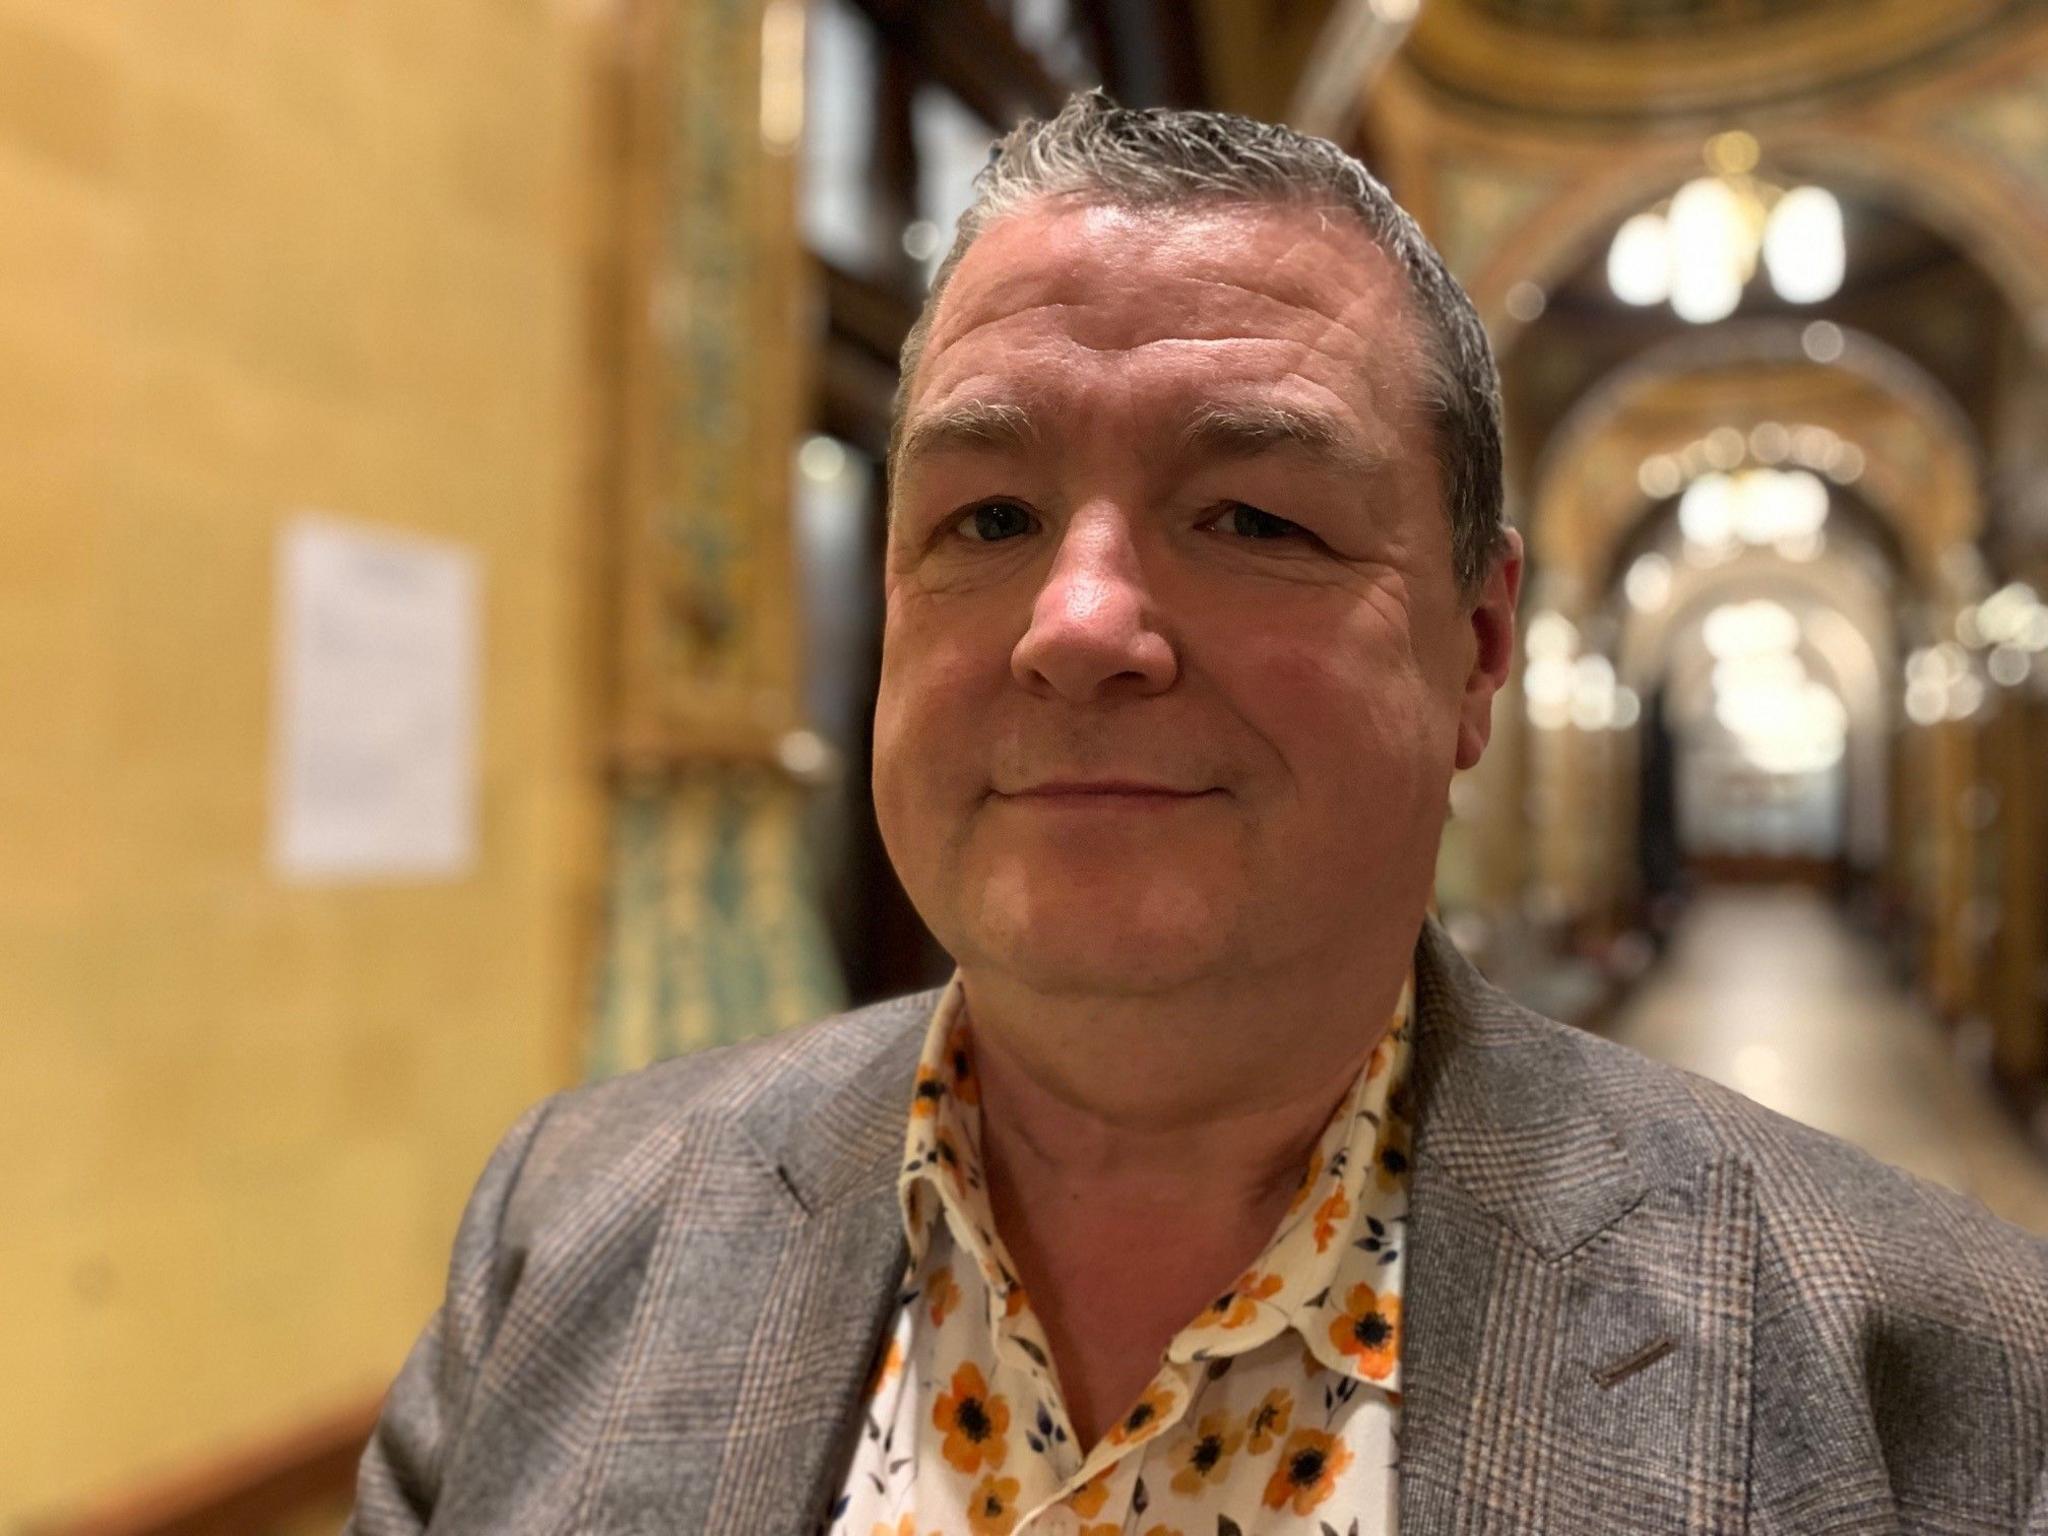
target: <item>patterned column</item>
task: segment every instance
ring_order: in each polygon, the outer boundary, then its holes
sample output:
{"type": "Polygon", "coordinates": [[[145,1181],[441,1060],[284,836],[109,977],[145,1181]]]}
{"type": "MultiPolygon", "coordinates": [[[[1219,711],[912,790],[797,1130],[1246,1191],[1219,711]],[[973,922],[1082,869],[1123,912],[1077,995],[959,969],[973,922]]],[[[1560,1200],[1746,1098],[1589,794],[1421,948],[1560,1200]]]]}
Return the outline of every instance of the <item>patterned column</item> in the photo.
{"type": "Polygon", "coordinates": [[[588,1070],[599,1076],[667,1055],[777,1029],[830,1011],[843,997],[800,836],[806,789],[788,769],[803,757],[798,597],[793,568],[789,466],[806,396],[802,254],[795,222],[793,154],[802,123],[802,0],[635,0],[633,36],[620,61],[617,461],[620,466],[611,846],[588,1070]]]}

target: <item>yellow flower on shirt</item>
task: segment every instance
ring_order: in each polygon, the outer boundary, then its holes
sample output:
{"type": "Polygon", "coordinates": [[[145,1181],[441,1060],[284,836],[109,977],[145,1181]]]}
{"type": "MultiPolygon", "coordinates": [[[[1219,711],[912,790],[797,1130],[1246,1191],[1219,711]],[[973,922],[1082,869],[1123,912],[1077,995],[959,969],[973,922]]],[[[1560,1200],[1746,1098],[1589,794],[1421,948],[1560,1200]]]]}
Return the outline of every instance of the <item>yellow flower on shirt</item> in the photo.
{"type": "Polygon", "coordinates": [[[950,1266],[943,1266],[933,1274],[927,1286],[926,1291],[931,1321],[934,1327],[943,1326],[946,1317],[958,1302],[961,1294],[957,1283],[953,1277],[950,1266]]]}
{"type": "Polygon", "coordinates": [[[1374,1156],[1376,1178],[1380,1189],[1390,1191],[1398,1189],[1406,1180],[1409,1172],[1411,1151],[1411,1134],[1406,1121],[1390,1115],[1379,1139],[1374,1156]]]}
{"type": "Polygon", "coordinates": [[[969,1496],[967,1512],[969,1526],[972,1536],[1010,1536],[1019,1518],[1017,1503],[1020,1485],[1016,1478],[998,1478],[989,1474],[978,1483],[969,1496]]]}
{"type": "Polygon", "coordinates": [[[1096,1475],[1067,1497],[1066,1502],[1075,1513],[1085,1518],[1092,1517],[1100,1512],[1107,1498],[1107,1471],[1096,1475]]]}
{"type": "Polygon", "coordinates": [[[956,1023],[948,1033],[945,1058],[948,1084],[955,1096],[967,1105],[978,1105],[980,1101],[978,1079],[974,1071],[968,1030],[964,1024],[956,1023]]]}
{"type": "Polygon", "coordinates": [[[1112,1444],[1124,1444],[1148,1437],[1173,1409],[1173,1397],[1156,1380],[1145,1388],[1139,1400],[1118,1423],[1112,1426],[1105,1437],[1112,1444]]]}
{"type": "Polygon", "coordinates": [[[1293,1397],[1285,1388],[1276,1388],[1268,1392],[1248,1417],[1246,1425],[1250,1451],[1255,1454],[1262,1454],[1289,1430],[1293,1409],[1293,1397]]]}
{"type": "Polygon", "coordinates": [[[1351,1212],[1351,1204],[1341,1186],[1332,1190],[1330,1194],[1318,1207],[1315,1213],[1314,1235],[1316,1251],[1320,1253],[1326,1251],[1339,1226],[1351,1212]]]}
{"type": "Polygon", "coordinates": [[[1230,1470],[1231,1460],[1244,1440],[1244,1429],[1218,1413],[1204,1416],[1194,1430],[1177,1441],[1168,1453],[1168,1464],[1172,1468],[1171,1487],[1177,1492],[1188,1495],[1200,1494],[1205,1486],[1221,1483],[1230,1470]]]}
{"type": "Polygon", "coordinates": [[[1304,1517],[1328,1498],[1353,1458],[1350,1448],[1325,1431],[1305,1429],[1296,1431],[1285,1444],[1264,1494],[1265,1506],[1277,1510],[1291,1505],[1295,1514],[1304,1517]]]}
{"type": "Polygon", "coordinates": [[[1346,1295],[1344,1312],[1329,1324],[1329,1336],[1337,1348],[1353,1359],[1364,1374],[1375,1381],[1387,1377],[1398,1357],[1400,1300],[1397,1296],[1381,1296],[1368,1284],[1354,1285],[1346,1295]]]}
{"type": "Polygon", "coordinates": [[[983,1466],[1000,1469],[1007,1454],[1006,1434],[1009,1426],[1009,1409],[1003,1397],[991,1395],[981,1371],[972,1361],[961,1364],[953,1374],[950,1391],[941,1394],[933,1405],[932,1424],[945,1435],[941,1451],[946,1461],[963,1473],[973,1474],[983,1466]]]}
{"type": "Polygon", "coordinates": [[[1196,1329],[1216,1327],[1234,1329],[1244,1326],[1256,1315],[1256,1303],[1270,1298],[1282,1289],[1283,1282],[1280,1276],[1270,1274],[1260,1275],[1254,1272],[1240,1277],[1231,1288],[1195,1318],[1190,1326],[1196,1329]]]}

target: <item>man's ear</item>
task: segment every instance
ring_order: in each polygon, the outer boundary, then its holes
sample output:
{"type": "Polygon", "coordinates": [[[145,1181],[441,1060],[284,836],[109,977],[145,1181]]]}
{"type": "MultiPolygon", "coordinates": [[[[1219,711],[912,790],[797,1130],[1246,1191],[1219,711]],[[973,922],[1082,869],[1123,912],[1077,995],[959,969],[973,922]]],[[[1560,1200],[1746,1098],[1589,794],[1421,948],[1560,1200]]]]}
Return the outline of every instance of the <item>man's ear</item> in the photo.
{"type": "Polygon", "coordinates": [[[1502,549],[1472,602],[1468,620],[1475,643],[1472,668],[1467,676],[1461,706],[1456,759],[1457,770],[1467,770],[1479,763],[1490,737],[1493,696],[1507,683],[1513,664],[1516,610],[1524,565],[1523,543],[1517,530],[1507,529],[1502,549]]]}

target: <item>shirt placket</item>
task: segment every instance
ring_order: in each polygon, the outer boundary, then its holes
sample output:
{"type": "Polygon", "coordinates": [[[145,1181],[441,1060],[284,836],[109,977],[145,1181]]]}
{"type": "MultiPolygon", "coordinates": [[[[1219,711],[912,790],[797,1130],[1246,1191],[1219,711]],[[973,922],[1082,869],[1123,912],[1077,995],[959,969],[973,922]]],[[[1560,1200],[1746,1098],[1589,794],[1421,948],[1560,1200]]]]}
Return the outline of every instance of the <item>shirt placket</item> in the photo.
{"type": "MultiPolygon", "coordinates": [[[[1080,1531],[1106,1526],[1122,1531],[1130,1527],[1133,1515],[1144,1514],[1135,1508],[1138,1488],[1150,1448],[1188,1418],[1208,1372],[1165,1363],[1141,1396],[1141,1401],[1159,1401],[1161,1408],[1140,1432],[1118,1442],[1106,1434],[1049,1498],[1027,1507],[1014,1536],[1077,1536],[1080,1531]],[[1093,1484],[1100,1487],[1104,1495],[1099,1506],[1084,1514],[1074,1507],[1077,1497],[1093,1484]]],[[[1063,1416],[1065,1406],[1054,1398],[1055,1404],[1063,1416]]]]}

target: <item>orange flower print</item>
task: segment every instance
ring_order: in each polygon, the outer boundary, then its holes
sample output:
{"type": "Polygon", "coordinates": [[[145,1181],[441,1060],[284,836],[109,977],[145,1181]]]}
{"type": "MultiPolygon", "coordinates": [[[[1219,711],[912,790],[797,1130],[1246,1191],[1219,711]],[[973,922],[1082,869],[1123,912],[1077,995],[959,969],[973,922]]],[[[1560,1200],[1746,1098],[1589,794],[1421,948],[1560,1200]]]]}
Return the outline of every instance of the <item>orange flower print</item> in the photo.
{"type": "Polygon", "coordinates": [[[1256,1314],[1256,1303],[1270,1298],[1282,1288],[1283,1281],[1278,1275],[1249,1272],[1234,1283],[1232,1288],[1214,1301],[1194,1319],[1192,1326],[1196,1328],[1219,1327],[1225,1329],[1236,1329],[1250,1322],[1256,1314]]]}
{"type": "Polygon", "coordinates": [[[1013,1318],[1025,1309],[1028,1300],[1026,1290],[1019,1281],[1011,1285],[1004,1299],[1004,1318],[1013,1318]]]}
{"type": "Polygon", "coordinates": [[[1079,1536],[1123,1536],[1123,1525],[1119,1522],[1102,1522],[1104,1523],[1085,1525],[1080,1528],[1079,1536]]]}
{"type": "Polygon", "coordinates": [[[962,1159],[957,1145],[949,1132],[942,1130],[934,1138],[933,1155],[946,1169],[956,1197],[962,1195],[965,1176],[962,1159]]]}
{"type": "Polygon", "coordinates": [[[978,1081],[974,1073],[971,1048],[968,1031],[964,1023],[955,1023],[949,1032],[945,1048],[945,1060],[948,1083],[955,1096],[962,1102],[969,1105],[979,1105],[978,1081]]]}
{"type": "Polygon", "coordinates": [[[1319,1146],[1313,1153],[1309,1164],[1290,1202],[1286,1215],[1292,1217],[1305,1203],[1324,1167],[1323,1154],[1319,1146]]]}
{"type": "Polygon", "coordinates": [[[892,1337],[881,1359],[877,1360],[866,1389],[866,1398],[871,1399],[876,1397],[889,1380],[900,1371],[904,1360],[904,1354],[900,1341],[892,1337]]]}
{"type": "Polygon", "coordinates": [[[945,1436],[941,1449],[945,1460],[962,1473],[973,1474],[982,1467],[1001,1468],[1006,1456],[1009,1410],[1004,1398],[989,1395],[987,1384],[977,1366],[968,1361],[959,1366],[952,1378],[950,1391],[941,1393],[933,1405],[932,1422],[945,1436]]]}
{"type": "Polygon", "coordinates": [[[1291,1506],[1298,1516],[1305,1516],[1330,1496],[1337,1481],[1352,1460],[1352,1452],[1332,1435],[1320,1430],[1304,1429],[1296,1431],[1286,1442],[1264,1494],[1263,1504],[1276,1511],[1291,1506]]]}
{"type": "Polygon", "coordinates": [[[1344,1313],[1330,1322],[1329,1333],[1333,1344],[1356,1362],[1360,1371],[1376,1381],[1388,1376],[1398,1358],[1400,1299],[1394,1295],[1381,1296],[1366,1284],[1353,1285],[1346,1297],[1344,1313]]]}
{"type": "Polygon", "coordinates": [[[983,1477],[969,1495],[967,1510],[969,1528],[973,1536],[1010,1536],[1019,1518],[1019,1512],[1016,1506],[1020,1487],[1018,1480],[1013,1478],[998,1478],[991,1474],[983,1477]]]}
{"type": "Polygon", "coordinates": [[[961,1291],[952,1274],[950,1266],[942,1266],[933,1273],[926,1289],[930,1320],[934,1327],[942,1326],[946,1318],[961,1299],[961,1291]]]}
{"type": "Polygon", "coordinates": [[[1390,1191],[1398,1188],[1407,1176],[1410,1164],[1411,1139],[1407,1123],[1390,1115],[1385,1123],[1373,1158],[1377,1180],[1381,1189],[1390,1191]]]}
{"type": "Polygon", "coordinates": [[[1156,1431],[1173,1406],[1173,1398],[1165,1388],[1156,1383],[1146,1387],[1138,1402],[1107,1432],[1106,1439],[1112,1444],[1126,1444],[1147,1438],[1156,1431]]]}
{"type": "Polygon", "coordinates": [[[1162,1524],[1158,1524],[1147,1529],[1144,1536],[1183,1536],[1179,1530],[1167,1527],[1162,1524]]]}
{"type": "Polygon", "coordinates": [[[939,1104],[945,1093],[944,1085],[937,1075],[928,1067],[920,1065],[917,1070],[912,1106],[913,1119],[935,1118],[939,1104]]]}
{"type": "Polygon", "coordinates": [[[915,1516],[906,1512],[893,1530],[885,1523],[876,1523],[872,1529],[871,1536],[915,1536],[915,1516]]]}
{"type": "Polygon", "coordinates": [[[1317,1253],[1325,1252],[1335,1235],[1338,1224],[1346,1219],[1351,1211],[1350,1203],[1342,1188],[1338,1187],[1316,1208],[1314,1236],[1317,1253]]]}
{"type": "Polygon", "coordinates": [[[1086,1518],[1090,1518],[1101,1512],[1107,1497],[1107,1478],[1109,1473],[1106,1468],[1067,1497],[1067,1503],[1076,1514],[1086,1518]]]}
{"type": "Polygon", "coordinates": [[[1255,1454],[1262,1454],[1285,1434],[1290,1426],[1293,1403],[1292,1395],[1283,1388],[1270,1390],[1257,1407],[1248,1415],[1246,1426],[1250,1451],[1255,1454]]]}
{"type": "Polygon", "coordinates": [[[1221,1483],[1229,1470],[1230,1463],[1244,1438],[1244,1430],[1218,1413],[1204,1416],[1194,1431],[1178,1440],[1167,1458],[1173,1469],[1171,1485],[1176,1492],[1191,1496],[1202,1493],[1205,1484],[1221,1483]]]}

